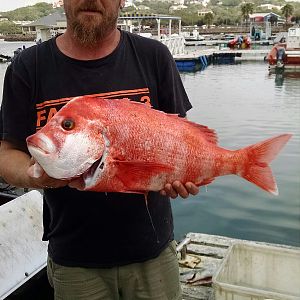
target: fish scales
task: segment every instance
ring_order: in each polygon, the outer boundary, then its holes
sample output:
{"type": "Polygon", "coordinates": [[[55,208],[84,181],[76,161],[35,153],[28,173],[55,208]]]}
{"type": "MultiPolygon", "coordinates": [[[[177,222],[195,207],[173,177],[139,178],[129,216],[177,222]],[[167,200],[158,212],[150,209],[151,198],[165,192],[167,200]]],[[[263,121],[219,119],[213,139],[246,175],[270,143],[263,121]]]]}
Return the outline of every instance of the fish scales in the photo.
{"type": "Polygon", "coordinates": [[[283,134],[258,143],[239,150],[227,150],[217,145],[217,136],[214,130],[202,125],[191,122],[176,115],[168,114],[154,109],[144,104],[133,102],[128,99],[115,100],[111,99],[105,99],[93,96],[83,96],[74,98],[59,111],[43,128],[33,135],[27,138],[28,149],[37,162],[29,172],[33,174],[35,168],[43,168],[48,175],[54,178],[63,179],[81,178],[84,186],[84,190],[112,192],[146,193],[150,191],[157,191],[163,188],[165,184],[178,180],[184,183],[191,181],[200,186],[211,183],[215,177],[232,174],[238,175],[271,193],[277,194],[277,186],[272,174],[269,164],[275,157],[290,138],[291,134],[283,134]]]}

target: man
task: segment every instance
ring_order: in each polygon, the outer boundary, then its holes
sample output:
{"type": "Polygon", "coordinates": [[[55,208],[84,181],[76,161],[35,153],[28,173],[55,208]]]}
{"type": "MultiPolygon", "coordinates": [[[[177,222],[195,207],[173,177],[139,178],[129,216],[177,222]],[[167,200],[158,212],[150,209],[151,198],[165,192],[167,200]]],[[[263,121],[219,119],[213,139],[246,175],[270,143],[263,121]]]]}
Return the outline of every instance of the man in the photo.
{"type": "Polygon", "coordinates": [[[179,195],[185,199],[190,194],[198,194],[198,188],[193,184],[176,182],[169,184],[159,193],[150,193],[147,207],[141,195],[132,194],[83,192],[78,190],[76,181],[70,182],[51,178],[44,174],[39,178],[31,178],[26,171],[34,163],[28,153],[25,141],[26,137],[42,127],[72,96],[97,94],[106,98],[129,98],[133,101],[148,102],[155,108],[184,116],[191,107],[185,92],[174,62],[166,47],[159,42],[147,39],[118,30],[116,26],[119,11],[124,5],[125,0],[65,0],[64,4],[68,25],[65,33],[51,40],[23,51],[8,68],[5,77],[0,124],[2,139],[0,151],[0,176],[17,187],[44,188],[44,210],[43,214],[44,230],[43,240],[49,240],[48,274],[50,283],[54,288],[56,299],[131,299],[180,299],[181,295],[178,272],[178,266],[173,239],[173,224],[169,197],[175,198],[179,195]]]}

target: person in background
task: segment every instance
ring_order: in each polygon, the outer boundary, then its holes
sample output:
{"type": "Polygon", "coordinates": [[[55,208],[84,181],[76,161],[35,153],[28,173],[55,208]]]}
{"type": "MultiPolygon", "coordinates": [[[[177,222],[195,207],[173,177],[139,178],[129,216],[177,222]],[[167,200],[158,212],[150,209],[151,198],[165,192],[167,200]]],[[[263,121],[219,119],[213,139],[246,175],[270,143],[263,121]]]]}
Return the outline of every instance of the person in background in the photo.
{"type": "Polygon", "coordinates": [[[23,50],[8,67],[5,77],[0,122],[1,141],[0,156],[0,175],[9,183],[19,187],[44,189],[43,219],[44,229],[43,240],[49,241],[47,270],[49,281],[54,290],[55,299],[89,300],[94,299],[152,299],[181,299],[178,266],[173,230],[173,221],[169,198],[185,197],[199,193],[198,187],[190,182],[183,184],[177,181],[166,185],[163,191],[149,193],[147,207],[143,195],[133,194],[84,192],[77,189],[76,182],[53,179],[44,174],[38,178],[30,177],[26,172],[33,163],[26,146],[26,138],[44,125],[73,96],[96,94],[101,97],[118,99],[126,97],[134,101],[151,104],[154,108],[170,113],[176,113],[183,117],[191,107],[172,56],[166,47],[158,41],[148,39],[117,29],[118,11],[124,6],[125,0],[65,0],[64,5],[67,21],[67,29],[65,33],[45,42],[23,50]]]}

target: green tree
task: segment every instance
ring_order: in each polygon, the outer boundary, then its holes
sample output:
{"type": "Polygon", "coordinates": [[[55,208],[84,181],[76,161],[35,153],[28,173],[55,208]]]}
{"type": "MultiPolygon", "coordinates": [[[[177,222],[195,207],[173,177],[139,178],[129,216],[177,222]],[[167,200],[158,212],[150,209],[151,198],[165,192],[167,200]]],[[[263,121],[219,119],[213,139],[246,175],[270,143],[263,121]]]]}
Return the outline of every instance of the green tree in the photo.
{"type": "Polygon", "coordinates": [[[288,3],[289,4],[284,5],[281,9],[281,11],[285,17],[285,25],[287,28],[288,18],[288,17],[292,15],[294,10],[294,9],[293,5],[292,5],[288,3]]]}
{"type": "Polygon", "coordinates": [[[22,33],[21,27],[17,25],[12,22],[8,21],[3,21],[1,22],[0,23],[0,33],[5,35],[8,34],[18,34],[22,33]]]}
{"type": "Polygon", "coordinates": [[[6,17],[11,21],[33,21],[50,14],[54,12],[54,9],[53,9],[51,4],[41,2],[43,3],[38,3],[32,6],[29,6],[20,8],[10,11],[1,13],[2,17],[6,17]]]}
{"type": "Polygon", "coordinates": [[[300,6],[299,4],[299,8],[294,10],[293,17],[292,16],[291,21],[296,23],[299,24],[300,24],[300,6]]]}
{"type": "Polygon", "coordinates": [[[212,23],[214,18],[213,14],[209,12],[210,13],[206,13],[203,18],[205,23],[207,25],[208,29],[212,23]]]}
{"type": "Polygon", "coordinates": [[[252,14],[254,10],[254,4],[250,2],[246,3],[245,2],[242,6],[241,4],[241,11],[243,19],[246,23],[246,27],[249,19],[249,14],[252,14]]]}

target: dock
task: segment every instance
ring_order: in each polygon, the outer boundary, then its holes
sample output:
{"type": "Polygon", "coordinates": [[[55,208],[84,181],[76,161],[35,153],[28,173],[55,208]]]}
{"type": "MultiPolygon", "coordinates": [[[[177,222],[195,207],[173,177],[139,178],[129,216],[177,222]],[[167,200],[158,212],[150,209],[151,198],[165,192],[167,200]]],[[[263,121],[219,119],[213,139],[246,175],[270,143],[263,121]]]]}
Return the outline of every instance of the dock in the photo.
{"type": "Polygon", "coordinates": [[[187,61],[196,60],[204,56],[208,57],[219,56],[231,56],[238,57],[238,60],[243,61],[264,61],[264,59],[268,53],[269,53],[270,49],[240,49],[242,50],[236,49],[233,50],[229,49],[225,49],[227,48],[221,49],[211,48],[209,49],[201,49],[189,51],[186,51],[184,54],[174,55],[173,56],[176,62],[179,61],[187,61]]]}
{"type": "MultiPolygon", "coordinates": [[[[288,300],[300,300],[300,286],[298,282],[300,275],[300,248],[285,245],[269,244],[261,242],[250,241],[222,236],[191,232],[186,234],[185,238],[179,242],[176,248],[180,271],[180,278],[183,294],[183,300],[242,300],[260,300],[265,299],[288,300]],[[235,246],[242,247],[257,247],[255,255],[252,259],[243,249],[238,256],[243,262],[229,258],[235,246]],[[232,277],[239,273],[245,279],[257,280],[253,284],[254,288],[249,284],[245,289],[238,279],[230,278],[226,279],[223,287],[221,282],[224,278],[224,274],[232,277]],[[257,282],[263,285],[265,277],[269,286],[265,289],[257,286],[257,282]],[[255,290],[256,296],[250,297],[244,295],[255,290]],[[230,269],[222,273],[222,266],[230,269]],[[234,292],[225,290],[234,286],[234,292]],[[244,293],[242,298],[239,293],[244,293]],[[233,284],[227,284],[232,280],[233,284]],[[280,293],[285,296],[279,297],[280,293]]],[[[7,200],[0,205],[1,225],[0,238],[0,299],[17,296],[21,299],[53,299],[53,291],[47,281],[46,269],[47,251],[47,242],[40,241],[43,232],[42,219],[42,195],[39,191],[32,190],[12,200],[10,194],[7,200]],[[27,298],[23,295],[32,295],[27,298]]]]}
{"type": "MultiPolygon", "coordinates": [[[[185,45],[189,47],[190,46],[217,46],[228,45],[226,44],[230,41],[228,40],[187,40],[189,41],[185,41],[185,45]]],[[[275,41],[271,40],[261,40],[259,41],[251,41],[252,47],[261,46],[266,46],[273,45],[275,41]]]]}
{"type": "MultiPolygon", "coordinates": [[[[264,298],[257,296],[251,297],[235,295],[225,295],[216,297],[216,286],[214,286],[213,281],[217,274],[226,256],[233,245],[241,244],[250,247],[271,247],[266,249],[270,252],[269,249],[281,251],[291,251],[297,256],[295,262],[288,262],[288,255],[284,252],[283,255],[286,259],[286,267],[290,269],[288,280],[290,284],[294,283],[294,296],[285,295],[284,298],[275,298],[278,299],[300,299],[300,286],[295,283],[299,279],[300,271],[300,248],[291,246],[266,243],[238,239],[222,236],[199,233],[188,233],[185,238],[178,246],[178,257],[180,265],[180,277],[183,293],[183,300],[192,300],[199,299],[206,300],[225,299],[232,300],[247,299],[251,300],[264,299],[274,299],[269,297],[264,298]],[[296,260],[296,267],[292,268],[295,263],[296,260]],[[296,276],[294,276],[293,272],[296,272],[296,276]]],[[[251,277],[251,268],[248,270],[241,267],[248,278],[251,277]]],[[[277,274],[280,279],[285,274],[284,269],[281,274],[277,274]]],[[[272,265],[270,272],[276,272],[276,268],[272,265]]],[[[276,264],[276,258],[271,258],[273,264],[276,264]]],[[[259,276],[259,269],[255,275],[259,276]]],[[[268,259],[264,257],[263,260],[267,261],[268,259]]],[[[274,285],[281,285],[276,282],[274,285]]],[[[265,290],[260,293],[267,293],[265,290]]],[[[267,280],[271,281],[271,277],[267,280]]],[[[251,288],[247,287],[248,291],[251,288]]],[[[262,253],[264,248],[261,249],[262,253]]]]}
{"type": "Polygon", "coordinates": [[[221,49],[213,48],[208,49],[197,49],[184,52],[186,53],[173,55],[173,57],[180,72],[181,71],[195,71],[206,68],[209,64],[213,63],[218,64],[227,64],[234,63],[240,61],[265,61],[266,57],[269,52],[269,49],[233,49],[225,48],[221,49]]]}

